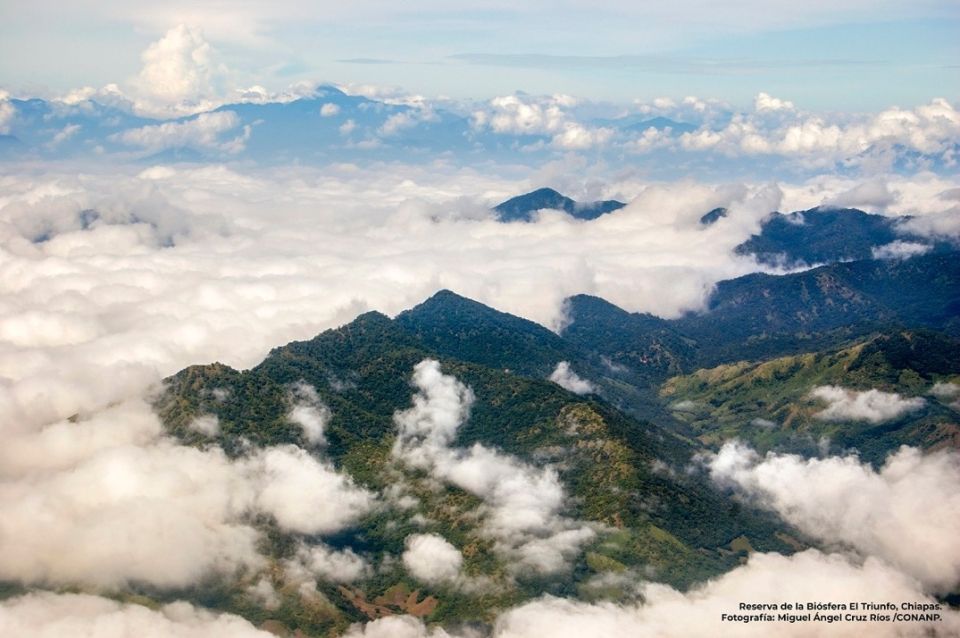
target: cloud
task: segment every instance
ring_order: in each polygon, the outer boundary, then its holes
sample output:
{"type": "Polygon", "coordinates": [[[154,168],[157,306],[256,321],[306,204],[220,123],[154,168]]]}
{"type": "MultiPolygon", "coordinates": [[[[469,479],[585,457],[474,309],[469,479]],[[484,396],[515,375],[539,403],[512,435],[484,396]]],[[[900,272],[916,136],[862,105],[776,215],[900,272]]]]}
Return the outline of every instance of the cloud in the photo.
{"type": "Polygon", "coordinates": [[[581,395],[595,392],[596,390],[593,384],[588,381],[581,378],[571,369],[569,362],[561,361],[557,365],[549,377],[550,380],[571,392],[581,395]]]}
{"type": "MultiPolygon", "coordinates": [[[[428,629],[421,619],[411,616],[404,615],[400,616],[390,616],[362,624],[355,624],[344,634],[344,638],[451,638],[450,634],[440,628],[428,629]]],[[[471,633],[464,636],[464,638],[480,638],[477,634],[471,633]]]]}
{"type": "Polygon", "coordinates": [[[754,101],[754,107],[757,112],[768,111],[780,111],[782,110],[791,111],[795,108],[792,102],[776,98],[764,92],[760,92],[756,97],[754,101]]]}
{"type": "Polygon", "coordinates": [[[201,415],[191,420],[188,424],[188,428],[209,437],[215,437],[220,431],[220,426],[219,421],[216,415],[201,415]]]}
{"type": "Polygon", "coordinates": [[[891,191],[889,183],[882,179],[874,179],[860,183],[849,189],[833,196],[822,203],[826,206],[840,208],[849,207],[872,211],[878,210],[882,211],[901,201],[896,192],[891,191]]]}
{"type": "Polygon", "coordinates": [[[136,92],[135,108],[139,114],[158,117],[185,115],[210,110],[219,104],[218,98],[223,95],[222,78],[227,72],[226,68],[215,61],[215,52],[197,28],[181,24],[172,28],[160,39],[149,46],[141,56],[143,66],[139,74],[132,84],[136,92]]]}
{"type": "MultiPolygon", "coordinates": [[[[255,500],[255,490],[241,471],[218,450],[201,451],[161,441],[145,447],[127,444],[101,448],[73,465],[42,471],[36,470],[0,481],[0,501],[5,513],[0,523],[0,578],[31,583],[84,583],[105,587],[122,586],[131,580],[164,587],[184,587],[211,573],[231,574],[241,568],[257,568],[261,562],[255,547],[257,533],[242,520],[255,500]]],[[[45,442],[64,445],[48,436],[45,442]]]]}
{"type": "Polygon", "coordinates": [[[374,496],[366,490],[355,485],[351,478],[337,472],[330,464],[318,460],[302,449],[295,446],[287,446],[266,449],[255,457],[255,469],[264,479],[257,498],[257,505],[262,511],[272,514],[282,528],[305,534],[326,534],[339,531],[354,523],[374,507],[374,496]]]}
{"type": "Polygon", "coordinates": [[[372,568],[364,558],[348,548],[343,550],[335,550],[322,544],[316,545],[301,544],[298,548],[294,558],[286,561],[285,572],[287,579],[295,583],[310,582],[317,578],[327,582],[348,583],[367,577],[372,573],[372,568]]]}
{"type": "Polygon", "coordinates": [[[733,486],[766,507],[775,511],[803,532],[827,543],[837,543],[853,547],[865,556],[877,557],[923,583],[927,589],[948,591],[960,582],[960,546],[956,542],[955,530],[960,523],[960,496],[954,487],[960,483],[960,458],[953,452],[938,452],[926,455],[913,448],[904,447],[889,456],[878,472],[854,456],[806,459],[793,455],[768,454],[763,458],[740,443],[727,443],[709,463],[710,476],[718,483],[733,486]],[[922,542],[904,542],[904,539],[922,539],[922,542]]]}
{"type": "Polygon", "coordinates": [[[133,581],[166,588],[188,586],[211,574],[230,576],[241,570],[256,571],[264,564],[255,547],[260,536],[250,522],[257,513],[273,515],[282,528],[308,534],[332,533],[347,527],[374,505],[374,497],[325,463],[292,446],[266,449],[231,461],[216,446],[202,450],[182,446],[163,437],[158,419],[143,400],[130,400],[89,416],[38,428],[5,429],[0,468],[0,505],[6,514],[0,520],[0,579],[42,584],[86,584],[115,589],[133,581]]]}
{"type": "Polygon", "coordinates": [[[876,424],[896,419],[906,414],[923,409],[926,404],[925,400],[919,397],[909,398],[902,398],[899,394],[883,392],[878,390],[856,391],[834,386],[821,386],[813,389],[809,394],[810,397],[827,403],[827,407],[813,415],[815,418],[826,421],[864,421],[876,424]]]}
{"type": "MultiPolygon", "coordinates": [[[[693,151],[714,151],[731,156],[772,155],[801,158],[812,165],[831,166],[844,161],[890,161],[897,156],[892,150],[897,148],[950,161],[960,129],[960,114],[950,102],[943,98],[936,98],[929,103],[910,110],[893,107],[873,115],[850,121],[830,121],[824,116],[795,112],[791,118],[778,120],[771,129],[767,123],[749,114],[735,114],[726,126],[718,130],[703,128],[680,136],[681,147],[693,151]]],[[[773,104],[782,102],[768,97],[762,100],[758,97],[758,112],[770,111],[773,104]]]]}
{"type": "Polygon", "coordinates": [[[321,117],[331,117],[336,115],[340,113],[340,108],[337,104],[331,103],[326,103],[321,106],[320,112],[321,117]]]}
{"type": "Polygon", "coordinates": [[[315,389],[301,380],[292,386],[291,391],[292,407],[287,417],[291,421],[301,427],[304,437],[309,444],[316,446],[325,445],[326,441],[324,433],[326,427],[332,417],[332,412],[320,399],[315,389]]]}
{"type": "Polygon", "coordinates": [[[495,97],[472,114],[473,127],[481,130],[487,128],[498,134],[525,135],[543,135],[550,136],[553,147],[565,150],[582,150],[602,145],[612,138],[614,131],[603,127],[589,127],[575,120],[568,110],[578,102],[568,95],[557,95],[546,97],[534,97],[523,95],[495,97]]]}
{"type": "Polygon", "coordinates": [[[203,113],[191,119],[146,126],[111,135],[110,139],[125,145],[138,147],[150,153],[154,153],[167,149],[187,148],[235,153],[243,150],[251,129],[246,126],[238,136],[225,140],[221,134],[236,129],[240,124],[240,120],[234,111],[220,111],[211,113],[203,113]]]}
{"type": "Polygon", "coordinates": [[[930,394],[940,399],[948,400],[958,396],[960,396],[960,384],[949,382],[938,382],[930,389],[930,394]]]}
{"type": "Polygon", "coordinates": [[[83,636],[87,638],[130,638],[134,636],[146,638],[203,638],[213,635],[224,638],[270,638],[272,634],[257,629],[245,619],[229,614],[215,614],[183,602],[171,603],[155,609],[133,604],[124,604],[101,597],[82,594],[59,594],[37,592],[0,601],[0,634],[7,636],[31,636],[35,638],[58,638],[64,636],[83,636]]]}
{"type": "Polygon", "coordinates": [[[636,604],[588,603],[548,596],[507,611],[496,620],[493,634],[494,638],[535,638],[540,635],[558,638],[599,638],[609,636],[627,636],[667,638],[707,635],[719,635],[748,638],[774,635],[795,638],[829,635],[839,638],[852,638],[865,635],[893,638],[932,635],[946,637],[960,630],[960,614],[951,610],[940,611],[941,621],[913,623],[842,621],[828,625],[810,622],[748,622],[723,619],[723,614],[734,616],[756,615],[760,612],[740,611],[740,603],[803,603],[830,602],[847,604],[851,601],[888,601],[936,604],[935,600],[922,592],[915,581],[880,561],[870,558],[858,564],[839,554],[824,554],[816,550],[808,550],[788,557],[777,554],[752,553],[747,563],[684,594],[664,585],[648,583],[639,586],[643,601],[636,604]]]}
{"type": "Polygon", "coordinates": [[[402,556],[403,563],[407,570],[416,578],[427,583],[434,584],[453,581],[459,576],[463,561],[463,557],[459,550],[442,537],[436,534],[417,534],[406,537],[405,542],[406,548],[402,556]]]}
{"type": "Polygon", "coordinates": [[[899,240],[890,243],[872,248],[871,252],[873,259],[906,259],[911,257],[928,253],[934,248],[931,245],[919,242],[915,242],[899,240]]]}
{"type": "Polygon", "coordinates": [[[81,130],[82,126],[78,124],[67,124],[53,136],[49,144],[52,148],[72,138],[81,130]]]}
{"type": "Polygon", "coordinates": [[[513,568],[528,568],[543,573],[553,573],[566,569],[570,558],[578,553],[582,545],[596,537],[592,526],[563,517],[565,494],[557,473],[551,468],[538,468],[477,443],[466,449],[451,448],[459,426],[467,419],[473,399],[473,392],[452,376],[442,374],[438,361],[426,359],[415,366],[413,380],[418,390],[411,408],[393,415],[399,433],[393,449],[393,456],[414,467],[428,471],[434,476],[484,499],[483,531],[495,539],[497,550],[516,559],[513,568]]]}
{"type": "Polygon", "coordinates": [[[16,109],[11,103],[7,92],[0,90],[0,135],[6,135],[10,133],[10,125],[16,114],[16,109]]]}
{"type": "MultiPolygon", "coordinates": [[[[550,215],[533,224],[507,225],[490,220],[488,205],[548,181],[563,181],[554,173],[534,174],[527,183],[446,165],[259,169],[220,166],[101,167],[94,164],[42,173],[12,167],[0,181],[0,241],[8,253],[0,270],[0,419],[8,423],[47,425],[140,395],[150,385],[190,364],[220,360],[239,369],[255,365],[276,345],[313,336],[374,308],[393,315],[444,287],[552,328],[563,324],[562,300],[576,293],[596,294],[624,308],[671,317],[704,307],[716,282],[763,269],[750,258],[734,255],[734,247],[754,233],[770,210],[810,207],[857,184],[853,178],[826,178],[791,184],[654,184],[629,173],[595,195],[628,199],[628,207],[588,223],[550,215]],[[698,218],[719,205],[731,213],[705,230],[698,218]]],[[[946,213],[954,203],[939,197],[953,182],[926,174],[917,178],[890,177],[887,182],[919,219],[946,213]]],[[[583,166],[561,168],[573,195],[597,178],[583,166]],[[571,171],[589,173],[571,181],[571,171]]]]}

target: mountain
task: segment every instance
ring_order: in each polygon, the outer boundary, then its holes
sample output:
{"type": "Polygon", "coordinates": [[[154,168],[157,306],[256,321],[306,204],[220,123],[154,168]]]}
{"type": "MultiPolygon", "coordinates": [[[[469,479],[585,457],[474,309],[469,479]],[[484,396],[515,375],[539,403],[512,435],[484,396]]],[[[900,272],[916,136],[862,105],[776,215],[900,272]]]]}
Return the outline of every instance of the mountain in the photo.
{"type": "Polygon", "coordinates": [[[923,327],[960,335],[960,252],[926,254],[906,260],[866,260],[833,264],[787,275],[752,274],[719,283],[705,311],[670,320],[625,311],[601,299],[583,295],[570,298],[568,310],[571,322],[563,335],[582,349],[599,353],[615,365],[623,366],[653,380],[718,363],[783,355],[831,347],[894,326],[923,327]]]}
{"type": "Polygon", "coordinates": [[[633,115],[616,119],[594,119],[591,124],[601,127],[614,128],[626,131],[643,133],[651,128],[658,131],[669,131],[671,135],[676,136],[695,131],[698,127],[693,124],[678,121],[662,116],[650,118],[640,115],[633,115]]]}
{"type": "MultiPolygon", "coordinates": [[[[257,618],[294,630],[319,633],[341,629],[356,620],[405,609],[409,601],[431,622],[490,622],[498,609],[546,594],[593,596],[590,582],[630,570],[642,570],[648,577],[682,587],[732,568],[752,549],[791,552],[808,545],[801,535],[777,519],[714,488],[703,472],[687,472],[699,447],[653,422],[634,419],[597,396],[579,397],[542,377],[556,357],[576,354],[576,348],[544,329],[444,291],[393,320],[379,313],[366,313],[344,327],[274,349],[264,361],[246,372],[215,364],[190,367],[169,378],[155,406],[168,432],[187,445],[217,446],[237,458],[262,448],[295,444],[322,456],[359,485],[383,495],[402,488],[409,497],[402,503],[388,497],[350,528],[322,538],[327,545],[365,557],[379,567],[346,586],[320,581],[317,588],[330,603],[319,616],[294,589],[280,589],[283,603],[273,611],[256,610],[257,618]],[[575,530],[593,530],[564,552],[571,566],[542,576],[532,568],[516,571],[504,538],[494,543],[483,523],[491,507],[471,491],[398,461],[392,452],[398,432],[394,414],[411,406],[413,366],[426,359],[439,359],[441,371],[468,385],[476,399],[468,418],[456,432],[447,464],[471,457],[476,465],[500,457],[487,471],[525,473],[507,481],[504,490],[550,467],[567,497],[553,525],[568,526],[570,532],[539,531],[531,542],[543,544],[568,542],[575,530]],[[463,550],[463,573],[487,586],[472,589],[417,579],[398,561],[409,535],[434,532],[463,550]],[[292,400],[303,389],[330,409],[323,450],[316,450],[291,415],[292,400]],[[190,425],[200,416],[217,417],[217,433],[201,433],[190,425]],[[491,334],[507,345],[485,353],[477,350],[491,334]]],[[[279,570],[298,545],[320,542],[321,537],[289,532],[267,518],[261,522],[270,569],[279,570]]],[[[239,585],[225,584],[220,594],[206,605],[250,615],[239,585]]],[[[615,584],[602,595],[617,597],[615,584]]]]}
{"type": "Polygon", "coordinates": [[[608,200],[585,203],[579,203],[550,188],[543,188],[518,196],[505,201],[494,207],[500,221],[507,222],[521,221],[526,222],[532,221],[533,215],[536,211],[546,209],[561,210],[578,219],[591,220],[624,207],[625,203],[614,200],[608,200]]]}
{"type": "MultiPolygon", "coordinates": [[[[236,459],[279,446],[296,446],[378,496],[377,506],[334,534],[305,534],[286,528],[268,515],[257,520],[263,554],[281,602],[270,610],[250,605],[248,579],[177,594],[209,607],[237,613],[284,632],[337,633],[358,620],[411,611],[432,623],[489,623],[499,610],[545,595],[623,600],[616,574],[639,574],[683,588],[733,568],[752,550],[790,553],[816,544],[772,515],[716,487],[698,467],[697,456],[737,437],[763,450],[791,451],[812,457],[824,446],[837,451],[854,448],[874,464],[902,443],[927,448],[960,447],[957,405],[943,388],[960,381],[960,284],[957,254],[931,254],[900,261],[871,260],[836,264],[784,276],[754,275],[720,283],[707,312],[671,320],[625,311],[599,298],[582,295],[567,300],[571,323],[561,334],[445,290],[393,318],[369,312],[345,326],[273,349],[262,363],[243,372],[218,363],[192,366],[168,378],[154,405],[167,432],[185,445],[217,447],[236,459]],[[564,495],[546,527],[508,537],[494,536],[486,523],[502,504],[472,487],[491,480],[505,490],[527,489],[554,480],[564,495]],[[316,586],[326,602],[320,609],[283,582],[285,565],[304,547],[318,546],[360,557],[373,566],[347,585],[321,579],[316,586]],[[485,586],[472,588],[422,580],[399,559],[413,534],[439,534],[462,553],[462,576],[485,586]],[[833,392],[886,392],[910,408],[875,421],[818,417],[830,396],[814,394],[822,386],[833,392]],[[415,406],[417,429],[437,418],[446,430],[416,454],[441,454],[442,472],[400,456],[398,414],[415,406]],[[538,557],[557,543],[566,566],[546,574],[518,564],[522,543],[532,543],[538,557]],[[547,379],[563,361],[594,390],[580,396],[547,379]],[[323,407],[322,444],[317,444],[295,412],[304,400],[317,420],[323,407]],[[410,381],[426,359],[440,363],[429,390],[410,381]],[[463,382],[473,402],[468,414],[442,388],[463,382]],[[194,427],[199,417],[215,418],[216,431],[194,427]]],[[[509,507],[526,507],[546,496],[532,493],[509,507]]],[[[509,508],[504,521],[527,515],[509,508]]]]}
{"type": "Polygon", "coordinates": [[[667,380],[660,391],[664,399],[672,403],[676,417],[692,427],[700,441],[709,446],[734,438],[747,441],[759,451],[775,449],[817,455],[826,442],[834,451],[856,449],[861,457],[879,466],[889,453],[906,444],[923,448],[960,447],[960,407],[951,403],[953,396],[930,394],[936,384],[960,380],[960,340],[937,333],[917,330],[886,333],[843,348],[786,356],[764,361],[743,361],[722,365],[667,380]],[[825,406],[823,400],[812,394],[815,388],[840,387],[852,392],[884,392],[886,411],[860,409],[866,417],[860,418],[825,419],[818,416],[825,406]]]}
{"type": "MultiPolygon", "coordinates": [[[[738,254],[753,255],[762,263],[770,265],[811,265],[853,260],[870,259],[884,254],[884,245],[890,257],[909,256],[918,252],[956,250],[946,241],[933,241],[909,232],[904,226],[912,217],[893,217],[871,214],[855,209],[814,208],[787,214],[774,213],[763,222],[760,234],[754,235],[736,248],[738,254]],[[909,242],[912,246],[899,246],[894,242],[909,242]],[[915,252],[902,253],[904,249],[915,252]]],[[[706,225],[712,223],[710,216],[718,211],[711,211],[700,222],[706,225]]]]}
{"type": "Polygon", "coordinates": [[[702,216],[699,221],[701,225],[706,226],[712,225],[722,218],[726,217],[728,213],[728,209],[721,207],[712,210],[702,216]]]}
{"type": "Polygon", "coordinates": [[[705,312],[686,316],[671,324],[681,333],[696,340],[699,345],[699,361],[703,363],[769,356],[798,351],[870,333],[885,325],[923,327],[959,334],[960,327],[960,252],[926,254],[906,260],[866,260],[833,264],[783,276],[754,274],[719,283],[705,312]]]}

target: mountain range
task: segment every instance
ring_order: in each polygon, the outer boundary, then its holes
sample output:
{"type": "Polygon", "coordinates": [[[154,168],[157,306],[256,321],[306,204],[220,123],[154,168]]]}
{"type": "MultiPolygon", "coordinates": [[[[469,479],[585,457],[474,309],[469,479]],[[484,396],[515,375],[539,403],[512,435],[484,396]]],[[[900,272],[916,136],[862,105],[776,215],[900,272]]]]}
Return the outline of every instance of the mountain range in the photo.
{"type": "Polygon", "coordinates": [[[280,632],[299,631],[335,635],[352,622],[394,613],[412,613],[434,623],[488,623],[497,610],[545,594],[618,601],[625,574],[637,574],[682,588],[735,567],[753,550],[791,553],[817,544],[784,521],[712,484],[696,459],[734,437],[759,448],[815,456],[825,449],[855,449],[875,464],[903,443],[924,448],[960,447],[959,406],[942,390],[960,380],[960,253],[942,251],[905,259],[840,262],[789,275],[751,275],[720,283],[706,311],[671,320],[626,311],[602,299],[581,294],[568,300],[569,324],[561,334],[445,290],[393,318],[372,311],[337,329],[274,349],[261,364],[242,372],[218,363],[190,367],[169,378],[154,405],[169,433],[187,445],[219,447],[236,458],[257,449],[296,445],[320,457],[372,493],[406,495],[386,500],[346,529],[333,534],[305,535],[262,520],[264,554],[278,567],[273,578],[283,602],[270,610],[251,606],[242,582],[179,594],[209,606],[238,613],[280,632]],[[549,526],[533,533],[539,548],[568,538],[562,567],[547,574],[525,564],[505,543],[488,525],[502,502],[435,465],[417,465],[424,453],[449,465],[491,462],[490,470],[529,478],[555,476],[565,496],[549,526]],[[284,585],[280,567],[303,543],[318,543],[368,559],[377,568],[345,585],[327,581],[317,586],[331,605],[312,608],[284,585]],[[389,557],[403,554],[407,537],[421,533],[441,535],[463,552],[463,577],[476,586],[426,581],[389,557]],[[463,386],[455,431],[439,448],[415,448],[416,456],[403,455],[405,416],[412,410],[428,421],[452,406],[438,401],[417,375],[425,366],[442,374],[433,381],[447,388],[463,386]],[[885,419],[822,418],[832,392],[894,393],[907,408],[885,419]],[[322,446],[292,411],[305,398],[326,410],[322,446]],[[215,418],[216,433],[194,426],[199,418],[215,418]]]}

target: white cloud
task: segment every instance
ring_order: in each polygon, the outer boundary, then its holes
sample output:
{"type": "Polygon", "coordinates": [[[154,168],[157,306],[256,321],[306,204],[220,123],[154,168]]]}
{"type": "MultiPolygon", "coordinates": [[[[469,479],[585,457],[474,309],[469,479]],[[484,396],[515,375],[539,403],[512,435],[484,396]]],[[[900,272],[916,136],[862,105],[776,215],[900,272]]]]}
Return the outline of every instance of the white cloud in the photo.
{"type": "Polygon", "coordinates": [[[734,616],[756,615],[761,612],[739,610],[740,603],[803,603],[830,602],[848,604],[852,601],[885,601],[936,604],[935,600],[923,593],[915,581],[880,561],[870,558],[859,564],[840,555],[809,550],[788,557],[777,554],[752,553],[748,563],[683,594],[665,585],[646,583],[639,589],[644,601],[635,604],[587,603],[548,596],[507,611],[496,620],[493,638],[605,638],[609,636],[635,636],[639,638],[685,638],[689,636],[723,635],[739,638],[759,638],[774,635],[790,638],[810,638],[827,635],[838,638],[853,638],[867,634],[884,638],[917,637],[931,635],[945,638],[960,631],[960,613],[946,609],[939,612],[941,621],[913,622],[842,621],[830,624],[809,622],[748,622],[722,619],[723,614],[734,616]]]}
{"type": "Polygon", "coordinates": [[[418,389],[410,409],[393,415],[399,434],[393,449],[394,456],[414,467],[427,470],[433,475],[482,498],[485,506],[484,531],[495,539],[497,549],[515,559],[514,568],[528,568],[544,573],[559,572],[567,567],[569,559],[580,551],[581,546],[596,536],[591,526],[564,517],[561,512],[565,505],[564,491],[556,471],[551,468],[538,468],[477,443],[466,449],[451,448],[458,428],[468,417],[473,398],[472,391],[452,376],[442,374],[438,362],[427,359],[415,365],[413,381],[418,389]]]}
{"type": "Polygon", "coordinates": [[[407,570],[416,578],[427,583],[434,584],[453,581],[459,576],[463,561],[463,556],[459,550],[442,537],[436,534],[417,534],[406,537],[405,542],[406,548],[402,556],[403,563],[407,570]]]}
{"type": "MultiPolygon", "coordinates": [[[[608,193],[631,201],[627,208],[588,223],[551,215],[533,224],[507,225],[490,220],[487,206],[532,186],[447,166],[257,170],[213,166],[66,170],[39,176],[29,169],[12,169],[0,179],[0,240],[8,254],[0,269],[0,402],[0,418],[9,423],[49,424],[138,395],[150,384],[190,364],[219,360],[240,369],[257,364],[274,346],[346,323],[367,309],[396,314],[444,287],[552,328],[563,324],[562,299],[577,293],[595,294],[632,311],[646,311],[668,317],[703,308],[715,282],[758,270],[755,261],[732,254],[771,210],[816,205],[831,194],[852,188],[855,180],[834,178],[780,186],[752,185],[652,184],[631,175],[610,185],[608,193]],[[699,223],[700,216],[719,205],[732,212],[706,230],[699,223]]],[[[951,202],[940,197],[952,182],[926,175],[914,180],[891,178],[888,183],[921,219],[948,211],[951,202]]]]}
{"type": "Polygon", "coordinates": [[[0,578],[35,583],[86,583],[107,587],[120,586],[131,580],[167,587],[185,587],[211,572],[229,574],[242,567],[258,567],[260,560],[255,548],[257,533],[242,521],[256,494],[241,472],[218,450],[201,451],[160,441],[148,447],[121,445],[99,450],[73,466],[4,479],[0,484],[0,502],[5,513],[0,523],[0,578]]]}
{"type": "Polygon", "coordinates": [[[958,396],[960,396],[960,385],[952,382],[938,382],[930,389],[930,394],[940,399],[948,400],[958,396]]]}
{"type": "Polygon", "coordinates": [[[240,120],[234,111],[220,111],[209,113],[202,113],[191,119],[180,121],[174,121],[127,130],[110,136],[111,140],[130,146],[134,146],[151,153],[155,153],[166,149],[191,148],[235,153],[243,150],[251,129],[246,126],[238,136],[228,139],[223,139],[222,134],[235,129],[240,125],[240,120]]]}
{"type": "Polygon", "coordinates": [[[764,92],[760,92],[756,97],[754,103],[755,110],[759,112],[766,111],[779,111],[784,110],[791,111],[795,108],[792,102],[776,98],[764,92]]]}
{"type": "Polygon", "coordinates": [[[302,450],[292,447],[268,449],[231,461],[217,448],[202,450],[179,445],[163,437],[157,418],[144,401],[128,401],[76,421],[57,423],[40,428],[5,429],[5,443],[0,454],[0,505],[5,513],[0,522],[0,579],[42,584],[88,584],[112,589],[135,581],[162,587],[186,587],[213,573],[229,576],[242,569],[258,570],[264,562],[255,549],[259,536],[249,519],[258,512],[274,515],[282,528],[312,534],[335,532],[349,525],[373,506],[373,496],[302,450]]]}
{"type": "Polygon", "coordinates": [[[5,135],[10,133],[10,125],[16,114],[16,109],[10,101],[10,95],[5,91],[0,88],[0,135],[5,135]]]}
{"type": "Polygon", "coordinates": [[[594,385],[588,381],[581,378],[574,372],[567,361],[561,361],[557,365],[549,377],[549,380],[574,393],[580,395],[592,393],[596,391],[594,385]]]}
{"type": "Polygon", "coordinates": [[[905,398],[896,393],[889,393],[873,389],[865,391],[855,391],[836,386],[820,386],[812,390],[809,396],[827,403],[827,407],[815,413],[813,417],[826,421],[864,421],[876,424],[899,418],[906,414],[920,410],[926,405],[925,400],[919,397],[905,398]]]}
{"type": "Polygon", "coordinates": [[[67,124],[53,136],[48,146],[54,147],[74,137],[82,128],[80,124],[67,124]]]}
{"type": "Polygon", "coordinates": [[[937,452],[925,456],[918,450],[906,447],[889,456],[879,472],[853,456],[806,459],[792,455],[769,454],[762,458],[742,444],[727,443],[709,463],[711,476],[716,482],[733,485],[780,515],[803,532],[828,543],[839,543],[853,547],[866,556],[878,557],[935,590],[948,591],[960,582],[960,547],[957,543],[955,530],[960,526],[960,495],[955,488],[960,482],[960,458],[954,452],[937,452]],[[904,542],[904,539],[924,539],[920,542],[904,542]]]}
{"type": "Polygon", "coordinates": [[[372,568],[364,558],[350,549],[336,550],[324,545],[310,545],[302,544],[298,549],[294,558],[286,561],[285,572],[288,579],[294,582],[309,582],[316,578],[328,582],[349,583],[368,576],[372,573],[372,568]]]}
{"type": "Polygon", "coordinates": [[[736,113],[725,126],[719,129],[703,127],[680,137],[680,148],[692,151],[714,151],[730,156],[777,155],[796,158],[809,166],[830,167],[841,161],[888,164],[897,156],[892,150],[897,147],[950,162],[956,140],[960,134],[960,114],[950,102],[938,97],[928,104],[909,110],[893,107],[872,115],[830,121],[829,116],[815,115],[785,108],[784,104],[789,104],[768,96],[762,99],[758,95],[757,114],[736,113]],[[782,115],[769,122],[762,115],[774,112],[782,115]]]}
{"type": "Polygon", "coordinates": [[[919,242],[915,242],[899,240],[890,243],[872,248],[871,252],[873,259],[906,259],[911,257],[928,253],[934,248],[931,245],[919,242]]]}
{"type": "Polygon", "coordinates": [[[188,428],[209,437],[214,437],[218,435],[220,431],[220,425],[217,415],[202,415],[194,418],[188,423],[188,428]]]}
{"type": "Polygon", "coordinates": [[[273,585],[268,579],[261,577],[255,584],[251,585],[246,589],[246,593],[252,598],[255,603],[269,610],[277,609],[281,603],[280,597],[273,585]]]}
{"type": "Polygon", "coordinates": [[[340,113],[340,108],[337,104],[331,103],[326,103],[321,106],[320,112],[321,117],[331,117],[336,115],[340,113]]]}
{"type": "Polygon", "coordinates": [[[256,459],[256,469],[263,474],[263,483],[257,498],[259,508],[275,517],[280,526],[286,529],[306,534],[322,534],[336,532],[348,527],[374,507],[374,496],[366,490],[355,485],[349,477],[339,473],[329,464],[318,460],[302,449],[294,446],[264,449],[256,459]]]}
{"type": "Polygon", "coordinates": [[[614,131],[607,128],[591,128],[577,121],[568,110],[576,104],[576,100],[567,95],[557,95],[546,97],[519,95],[495,97],[472,114],[473,126],[478,129],[489,128],[493,133],[519,135],[545,135],[551,137],[551,145],[562,150],[582,150],[605,144],[613,137],[614,131]]]}
{"type": "Polygon", "coordinates": [[[293,405],[287,417],[291,421],[301,427],[305,438],[309,444],[317,446],[326,444],[324,433],[326,427],[332,417],[331,411],[320,399],[314,387],[300,381],[291,388],[292,400],[293,405]]]}
{"type": "MultiPolygon", "coordinates": [[[[411,616],[404,615],[400,616],[390,616],[366,623],[353,625],[344,636],[344,638],[452,638],[450,634],[440,628],[428,629],[421,619],[411,616]]],[[[474,634],[468,634],[463,638],[480,638],[474,634]]]]}
{"type": "Polygon", "coordinates": [[[39,592],[0,601],[0,634],[7,636],[30,636],[34,638],[61,638],[65,636],[81,636],[89,638],[204,638],[211,636],[226,638],[270,638],[272,634],[257,629],[245,619],[229,614],[215,614],[183,602],[176,602],[154,609],[139,605],[121,603],[101,597],[82,594],[58,594],[39,592]]]}

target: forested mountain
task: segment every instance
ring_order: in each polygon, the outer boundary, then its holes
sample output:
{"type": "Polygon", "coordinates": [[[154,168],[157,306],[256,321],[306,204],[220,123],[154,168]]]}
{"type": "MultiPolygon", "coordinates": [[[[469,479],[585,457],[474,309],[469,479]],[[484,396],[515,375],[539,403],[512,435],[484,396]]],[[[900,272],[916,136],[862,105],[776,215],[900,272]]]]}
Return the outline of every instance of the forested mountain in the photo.
{"type": "Polygon", "coordinates": [[[648,577],[681,587],[728,570],[753,549],[788,553],[814,543],[770,513],[752,508],[711,483],[696,458],[735,437],[764,449],[816,455],[825,449],[856,449],[875,463],[903,443],[932,449],[960,446],[960,429],[951,388],[960,377],[960,340],[929,328],[955,333],[959,282],[955,253],[906,260],[841,263],[786,276],[753,275],[720,284],[706,312],[673,320],[626,312],[599,298],[580,296],[569,299],[570,326],[561,334],[444,290],[393,319],[373,311],[313,339],[276,348],[260,365],[243,372],[218,364],[189,367],[169,379],[155,406],[169,432],[188,445],[221,448],[233,458],[292,445],[308,451],[359,488],[380,496],[376,504],[336,533],[301,532],[264,518],[262,551],[277,567],[274,583],[283,603],[270,609],[252,608],[241,585],[225,583],[213,595],[205,588],[203,603],[240,613],[286,631],[338,632],[355,620],[408,612],[435,622],[488,622],[494,611],[543,594],[618,599],[616,575],[642,569],[648,577]],[[367,565],[356,577],[317,584],[329,606],[314,608],[284,586],[281,568],[312,542],[367,565]],[[524,519],[523,503],[479,488],[462,474],[468,467],[503,480],[549,484],[557,497],[545,522],[508,541],[489,526],[497,511],[524,519]],[[411,534],[436,534],[463,552],[460,582],[431,580],[388,557],[402,554],[411,534]],[[406,456],[404,427],[411,409],[423,423],[446,423],[446,435],[406,456]],[[524,562],[534,546],[554,558],[550,569],[524,562]],[[857,415],[847,405],[862,394],[882,407],[857,415]],[[431,388],[418,376],[427,367],[439,373],[431,388]],[[442,388],[460,388],[458,398],[442,397],[442,388]]]}

